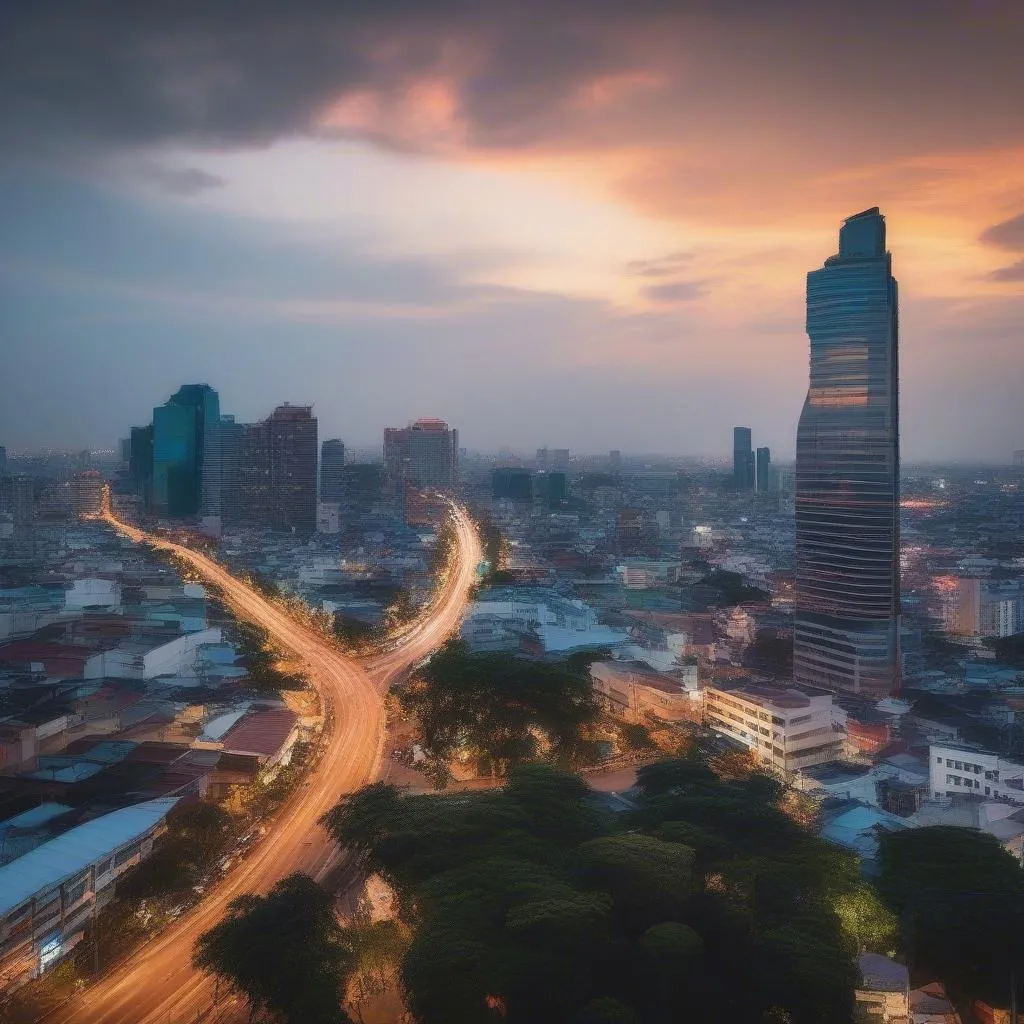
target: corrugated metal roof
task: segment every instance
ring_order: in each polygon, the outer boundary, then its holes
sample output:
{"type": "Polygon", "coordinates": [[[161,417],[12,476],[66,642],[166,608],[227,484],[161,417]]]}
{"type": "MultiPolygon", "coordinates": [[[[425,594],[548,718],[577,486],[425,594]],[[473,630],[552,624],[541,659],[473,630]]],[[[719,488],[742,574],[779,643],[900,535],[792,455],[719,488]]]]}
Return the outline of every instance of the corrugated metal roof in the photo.
{"type": "Polygon", "coordinates": [[[47,842],[7,865],[0,866],[0,915],[4,915],[38,892],[51,888],[122,846],[147,832],[163,819],[178,799],[166,797],[119,809],[78,826],[47,842]]]}
{"type": "Polygon", "coordinates": [[[271,708],[251,711],[227,732],[222,739],[223,748],[229,752],[258,754],[271,757],[279,751],[290,735],[298,719],[297,715],[288,708],[271,708]]]}

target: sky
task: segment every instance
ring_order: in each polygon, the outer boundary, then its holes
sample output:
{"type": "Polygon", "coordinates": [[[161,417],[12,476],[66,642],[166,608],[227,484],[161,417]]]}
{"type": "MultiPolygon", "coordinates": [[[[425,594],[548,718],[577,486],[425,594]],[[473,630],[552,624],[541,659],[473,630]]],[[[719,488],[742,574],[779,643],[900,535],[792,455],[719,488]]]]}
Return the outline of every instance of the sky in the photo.
{"type": "Polygon", "coordinates": [[[835,251],[840,220],[872,205],[882,207],[899,287],[903,458],[1008,460],[1024,443],[1024,12],[1020,2],[767,0],[558,0],[362,0],[101,0],[91,6],[39,0],[0,5],[0,437],[9,450],[110,447],[186,381],[216,386],[223,411],[254,421],[284,401],[314,405],[322,437],[339,436],[355,447],[379,444],[384,428],[427,415],[448,419],[471,450],[565,448],[728,456],[733,424],[747,424],[777,458],[791,457],[807,379],[804,276],[835,251]]]}

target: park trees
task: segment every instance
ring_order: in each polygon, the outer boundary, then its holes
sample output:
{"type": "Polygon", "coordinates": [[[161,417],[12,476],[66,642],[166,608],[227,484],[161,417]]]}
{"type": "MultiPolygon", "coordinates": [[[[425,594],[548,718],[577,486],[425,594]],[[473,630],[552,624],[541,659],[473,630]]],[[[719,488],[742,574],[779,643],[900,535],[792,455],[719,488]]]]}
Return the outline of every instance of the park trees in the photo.
{"type": "Polygon", "coordinates": [[[404,710],[417,718],[424,747],[444,783],[447,763],[462,750],[499,774],[506,774],[511,767],[535,758],[545,748],[553,759],[568,763],[578,751],[581,729],[597,719],[598,709],[587,671],[574,665],[533,663],[504,654],[471,655],[462,643],[452,642],[435,654],[419,675],[399,696],[404,710]]]}
{"type": "Polygon", "coordinates": [[[994,836],[975,829],[935,826],[884,834],[879,845],[879,890],[900,919],[905,947],[913,965],[943,980],[953,997],[963,1001],[978,996],[1005,1004],[1012,974],[1024,959],[1024,871],[994,836]]]}
{"type": "Polygon", "coordinates": [[[859,876],[853,858],[822,843],[778,810],[779,788],[755,777],[721,781],[697,756],[641,768],[636,810],[622,816],[603,810],[578,778],[541,762],[513,767],[502,790],[437,796],[404,796],[381,782],[347,798],[324,818],[334,838],[358,850],[393,884],[412,937],[401,966],[409,1007],[420,1022],[562,1022],[580,1021],[687,1022],[788,1020],[795,1024],[847,1021],[857,978],[853,955],[864,942],[847,918],[865,935],[878,927],[871,906],[858,899],[859,876]]]}

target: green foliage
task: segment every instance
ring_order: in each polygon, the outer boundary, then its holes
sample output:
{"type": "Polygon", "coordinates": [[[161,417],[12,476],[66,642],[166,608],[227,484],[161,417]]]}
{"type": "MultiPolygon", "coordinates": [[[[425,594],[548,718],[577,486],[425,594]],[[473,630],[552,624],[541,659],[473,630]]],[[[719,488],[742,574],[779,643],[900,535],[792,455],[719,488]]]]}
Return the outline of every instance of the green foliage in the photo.
{"type": "Polygon", "coordinates": [[[399,695],[403,709],[417,719],[425,748],[433,762],[445,764],[461,751],[490,764],[496,774],[506,774],[510,768],[539,756],[546,745],[554,760],[570,761],[578,751],[581,729],[597,718],[598,710],[588,675],[559,664],[534,663],[503,654],[470,655],[461,643],[451,642],[434,655],[417,679],[399,695]]]}
{"type": "Polygon", "coordinates": [[[196,885],[224,853],[231,835],[231,818],[223,809],[204,801],[194,801],[172,811],[167,820],[167,831],[150,856],[118,883],[118,897],[130,901],[165,897],[186,892],[196,885]]]}
{"type": "Polygon", "coordinates": [[[308,685],[305,677],[297,673],[285,673],[276,668],[277,653],[270,640],[268,633],[259,626],[247,621],[238,621],[233,625],[234,639],[240,661],[247,670],[249,687],[259,693],[277,696],[284,690],[302,690],[308,685]]]}
{"type": "Polygon", "coordinates": [[[963,997],[1001,998],[1012,969],[1024,959],[1024,871],[993,835],[973,829],[937,826],[883,834],[879,847],[880,891],[900,919],[904,941],[918,967],[943,979],[951,993],[963,997]]]}
{"type": "Polygon", "coordinates": [[[742,575],[737,573],[719,569],[715,569],[699,581],[698,585],[714,588],[719,591],[722,596],[722,603],[726,606],[736,605],[749,602],[758,603],[770,600],[770,594],[755,587],[745,584],[742,575]]]}
{"type": "Polygon", "coordinates": [[[601,811],[579,778],[538,762],[514,767],[502,790],[435,796],[406,796],[379,782],[348,798],[324,819],[334,838],[365,853],[368,864],[391,880],[414,935],[401,964],[409,1009],[422,1024],[496,1022],[632,1021],[636,1024],[736,1022],[758,1024],[773,1017],[795,1024],[848,1021],[852,1011],[857,943],[884,934],[888,920],[858,876],[856,860],[799,828],[778,809],[779,787],[760,777],[722,782],[696,757],[641,768],[636,811],[620,817],[601,811]]]}
{"type": "Polygon", "coordinates": [[[628,751],[639,752],[657,750],[657,745],[652,738],[648,729],[644,725],[637,723],[629,723],[620,727],[620,734],[623,745],[628,751]]]}
{"type": "Polygon", "coordinates": [[[247,893],[231,902],[226,918],[198,939],[193,956],[194,966],[226,981],[249,1001],[254,1014],[265,1011],[287,1024],[343,1024],[350,1019],[340,1008],[344,982],[355,961],[355,953],[335,919],[331,897],[306,875],[294,874],[282,880],[264,897],[247,893]]]}

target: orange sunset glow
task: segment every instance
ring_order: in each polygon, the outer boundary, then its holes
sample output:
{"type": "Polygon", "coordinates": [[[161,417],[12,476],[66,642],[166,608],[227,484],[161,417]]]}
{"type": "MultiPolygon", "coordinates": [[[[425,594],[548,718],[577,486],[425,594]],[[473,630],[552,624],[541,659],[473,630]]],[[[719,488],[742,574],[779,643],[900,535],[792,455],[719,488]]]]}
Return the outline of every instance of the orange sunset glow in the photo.
{"type": "Polygon", "coordinates": [[[163,362],[129,361],[132,373],[150,380],[185,362],[221,379],[229,371],[261,407],[281,378],[330,380],[341,389],[333,431],[370,439],[379,420],[442,408],[482,445],[555,443],[722,455],[731,423],[752,421],[781,458],[792,454],[796,419],[806,386],[805,275],[832,254],[841,218],[874,205],[883,209],[900,290],[904,452],[910,458],[1004,459],[1024,442],[1018,395],[1024,372],[1020,326],[1024,319],[1024,11],[1016,4],[810,4],[414,4],[254,7],[238,18],[220,3],[180,12],[127,4],[110,25],[82,24],[76,14],[20,14],[6,34],[4,125],[17,153],[3,164],[10,226],[0,246],[16,358],[67,367],[64,382],[4,404],[8,433],[24,420],[18,402],[52,405],[64,425],[114,412],[95,398],[70,402],[83,373],[101,378],[137,347],[162,353],[163,362]],[[527,425],[506,413],[525,392],[535,397],[539,415],[527,425]],[[144,252],[139,239],[157,232],[163,244],[144,252]],[[94,352],[99,369],[82,370],[82,351],[94,352]],[[409,372],[382,384],[394,366],[409,372]]]}

